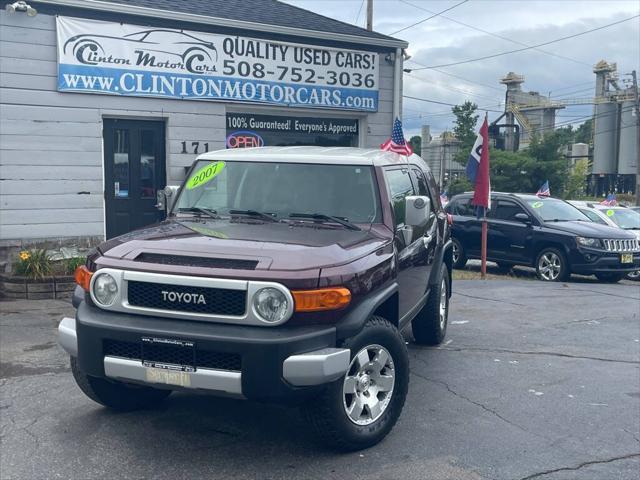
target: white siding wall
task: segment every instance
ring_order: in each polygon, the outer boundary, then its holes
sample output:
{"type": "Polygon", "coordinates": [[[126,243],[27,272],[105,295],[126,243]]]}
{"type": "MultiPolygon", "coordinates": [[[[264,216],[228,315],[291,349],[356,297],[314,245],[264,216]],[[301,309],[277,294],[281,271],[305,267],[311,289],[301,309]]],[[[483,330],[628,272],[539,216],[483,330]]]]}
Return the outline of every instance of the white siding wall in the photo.
{"type": "MultiPolygon", "coordinates": [[[[192,154],[182,154],[182,141],[208,143],[210,149],[224,148],[226,107],[224,103],[110,96],[56,92],[57,80],[55,21],[53,16],[40,14],[32,18],[22,14],[9,14],[1,9],[0,14],[0,239],[24,239],[102,236],[104,231],[102,144],[102,121],[104,117],[120,117],[164,119],[167,125],[167,182],[176,184],[183,178],[184,170],[196,157],[192,154]]],[[[376,147],[389,137],[392,123],[393,67],[384,61],[384,55],[380,55],[380,88],[379,111],[369,115],[353,112],[348,116],[360,118],[364,146],[376,147]]],[[[316,114],[333,115],[338,112],[296,109],[292,112],[268,110],[272,113],[312,116],[316,114]]]]}

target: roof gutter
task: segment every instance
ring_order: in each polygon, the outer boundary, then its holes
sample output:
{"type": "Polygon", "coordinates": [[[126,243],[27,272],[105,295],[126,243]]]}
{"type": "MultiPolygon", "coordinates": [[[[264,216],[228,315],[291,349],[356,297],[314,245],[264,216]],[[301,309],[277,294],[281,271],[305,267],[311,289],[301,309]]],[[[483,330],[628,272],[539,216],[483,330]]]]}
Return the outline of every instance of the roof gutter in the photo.
{"type": "Polygon", "coordinates": [[[77,8],[81,9],[111,12],[157,18],[215,26],[227,27],[248,30],[254,30],[263,32],[344,42],[398,48],[408,48],[408,43],[404,40],[376,38],[314,30],[309,30],[298,28],[274,25],[194,14],[170,11],[124,4],[105,2],[97,0],[38,0],[39,3],[77,8]]]}

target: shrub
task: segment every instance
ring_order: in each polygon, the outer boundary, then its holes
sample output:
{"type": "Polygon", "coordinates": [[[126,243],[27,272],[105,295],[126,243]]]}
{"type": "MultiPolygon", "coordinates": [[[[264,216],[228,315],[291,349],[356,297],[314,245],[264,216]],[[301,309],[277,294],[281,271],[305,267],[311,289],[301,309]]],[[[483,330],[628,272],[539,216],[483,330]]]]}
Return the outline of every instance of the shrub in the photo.
{"type": "Polygon", "coordinates": [[[15,271],[18,275],[22,275],[34,279],[41,279],[50,274],[52,269],[52,265],[45,249],[36,249],[32,250],[24,250],[19,253],[19,259],[15,265],[15,271]]]}
{"type": "Polygon", "coordinates": [[[86,257],[73,257],[64,260],[64,273],[69,275],[73,275],[76,269],[80,266],[84,265],[86,262],[86,257]]]}

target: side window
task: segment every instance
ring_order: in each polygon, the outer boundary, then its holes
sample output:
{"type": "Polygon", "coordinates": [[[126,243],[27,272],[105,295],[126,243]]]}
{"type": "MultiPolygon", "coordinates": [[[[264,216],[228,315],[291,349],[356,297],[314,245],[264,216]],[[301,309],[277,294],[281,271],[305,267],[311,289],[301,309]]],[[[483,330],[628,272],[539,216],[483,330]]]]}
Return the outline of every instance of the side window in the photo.
{"type": "Polygon", "coordinates": [[[492,218],[499,220],[513,221],[517,221],[514,216],[519,213],[525,213],[522,207],[514,202],[507,200],[498,200],[496,208],[492,218]]]}
{"type": "Polygon", "coordinates": [[[471,197],[467,198],[462,198],[456,201],[454,213],[457,215],[470,217],[475,216],[475,208],[471,204],[472,198],[471,197]]]}
{"type": "Polygon", "coordinates": [[[412,169],[413,176],[416,181],[417,190],[419,195],[423,196],[427,196],[430,198],[432,206],[432,212],[437,210],[439,208],[440,202],[435,190],[429,188],[427,180],[423,171],[419,168],[414,166],[412,169]]]}
{"type": "Polygon", "coordinates": [[[405,197],[415,194],[408,171],[405,169],[395,169],[393,170],[385,170],[384,174],[391,196],[391,200],[394,210],[396,225],[404,224],[405,220],[405,197]]]}
{"type": "Polygon", "coordinates": [[[580,209],[580,211],[584,214],[593,222],[601,224],[606,225],[606,222],[602,219],[601,219],[597,213],[593,212],[594,211],[580,209]]]}
{"type": "Polygon", "coordinates": [[[422,171],[417,168],[413,167],[412,171],[417,181],[417,187],[418,195],[425,196],[429,196],[429,191],[427,185],[426,180],[422,171]]]}

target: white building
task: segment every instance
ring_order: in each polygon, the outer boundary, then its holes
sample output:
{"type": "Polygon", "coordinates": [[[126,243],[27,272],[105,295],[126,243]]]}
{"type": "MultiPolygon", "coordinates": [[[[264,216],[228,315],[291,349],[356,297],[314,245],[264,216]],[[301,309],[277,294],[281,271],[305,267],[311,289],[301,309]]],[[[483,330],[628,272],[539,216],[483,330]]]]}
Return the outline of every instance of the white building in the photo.
{"type": "Polygon", "coordinates": [[[260,145],[324,145],[377,146],[389,137],[394,117],[401,114],[402,50],[408,43],[272,0],[198,0],[171,2],[159,0],[50,0],[28,2],[38,13],[22,11],[18,1],[16,12],[0,11],[0,245],[6,264],[8,252],[45,240],[52,244],[91,244],[161,219],[161,214],[155,207],[157,190],[180,182],[197,154],[210,150],[260,145]]]}

